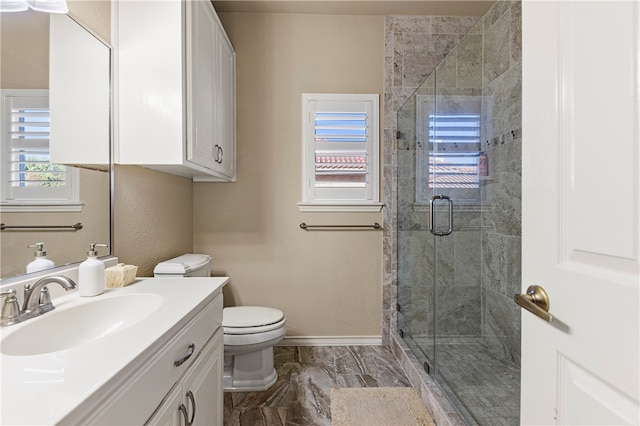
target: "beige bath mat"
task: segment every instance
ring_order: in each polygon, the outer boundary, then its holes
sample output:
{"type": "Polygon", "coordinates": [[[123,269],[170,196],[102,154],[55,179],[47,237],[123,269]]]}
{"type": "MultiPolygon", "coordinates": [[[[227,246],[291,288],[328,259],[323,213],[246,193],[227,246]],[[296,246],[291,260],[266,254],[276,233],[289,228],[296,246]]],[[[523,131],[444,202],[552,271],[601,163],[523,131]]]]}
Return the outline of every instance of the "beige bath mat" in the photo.
{"type": "Polygon", "coordinates": [[[333,426],[353,426],[357,425],[370,426],[430,426],[435,424],[426,409],[421,399],[413,388],[393,387],[382,388],[370,387],[368,388],[334,388],[331,392],[331,414],[333,426]]]}

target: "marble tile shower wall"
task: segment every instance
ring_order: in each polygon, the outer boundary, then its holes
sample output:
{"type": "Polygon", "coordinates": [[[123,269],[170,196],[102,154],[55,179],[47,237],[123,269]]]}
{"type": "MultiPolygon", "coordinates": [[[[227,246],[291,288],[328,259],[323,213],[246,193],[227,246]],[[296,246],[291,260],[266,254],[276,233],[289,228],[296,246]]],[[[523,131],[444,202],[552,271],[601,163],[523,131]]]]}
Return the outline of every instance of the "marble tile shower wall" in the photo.
{"type": "Polygon", "coordinates": [[[513,360],[518,366],[520,362],[520,311],[513,301],[513,294],[520,291],[521,283],[521,112],[522,105],[521,86],[521,1],[500,1],[484,16],[483,101],[482,145],[489,160],[489,178],[482,186],[482,199],[487,208],[482,214],[482,258],[481,269],[482,333],[491,350],[500,356],[513,360]]]}
{"type": "MultiPolygon", "coordinates": [[[[455,214],[454,223],[459,224],[452,238],[439,240],[439,275],[443,289],[439,294],[439,331],[447,329],[450,335],[483,336],[493,352],[520,363],[519,312],[512,300],[513,293],[520,291],[520,246],[521,82],[520,35],[521,3],[516,0],[504,0],[499,2],[482,18],[386,17],[386,45],[384,170],[385,224],[392,225],[385,227],[384,306],[385,323],[394,331],[398,320],[395,313],[396,301],[412,310],[411,323],[402,325],[427,332],[433,327],[425,300],[430,300],[432,288],[423,284],[410,287],[408,293],[396,292],[398,282],[424,283],[433,272],[433,259],[425,257],[424,253],[433,253],[432,241],[426,228],[426,211],[414,208],[416,151],[412,126],[396,120],[415,121],[415,104],[403,105],[403,114],[396,115],[400,107],[427,75],[431,73],[453,46],[457,47],[438,68],[438,107],[456,108],[461,99],[480,99],[482,123],[482,149],[489,158],[489,176],[482,182],[480,192],[482,207],[470,205],[455,214]],[[410,133],[398,137],[398,128],[410,133]]],[[[427,84],[423,95],[434,95],[433,84],[427,84]]]]}

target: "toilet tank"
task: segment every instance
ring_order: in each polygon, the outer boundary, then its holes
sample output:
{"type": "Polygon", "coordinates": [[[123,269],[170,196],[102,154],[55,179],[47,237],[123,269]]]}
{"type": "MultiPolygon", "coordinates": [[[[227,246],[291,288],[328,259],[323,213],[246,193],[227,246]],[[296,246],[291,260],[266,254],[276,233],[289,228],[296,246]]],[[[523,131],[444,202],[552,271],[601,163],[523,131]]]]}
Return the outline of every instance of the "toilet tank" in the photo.
{"type": "Polygon", "coordinates": [[[154,269],[154,277],[211,277],[211,256],[203,254],[184,254],[184,255],[161,262],[154,269]]]}

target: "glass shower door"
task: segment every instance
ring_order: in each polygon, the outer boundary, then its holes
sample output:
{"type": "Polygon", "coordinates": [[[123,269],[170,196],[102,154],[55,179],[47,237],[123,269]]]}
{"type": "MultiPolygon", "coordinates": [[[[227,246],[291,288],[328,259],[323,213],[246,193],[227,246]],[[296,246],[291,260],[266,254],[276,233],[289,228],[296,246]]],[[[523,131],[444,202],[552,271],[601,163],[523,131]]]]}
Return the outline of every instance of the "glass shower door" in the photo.
{"type": "Polygon", "coordinates": [[[435,237],[429,232],[429,203],[434,191],[429,185],[428,165],[429,161],[428,124],[422,123],[427,127],[419,127],[417,117],[426,105],[433,105],[435,85],[435,74],[432,74],[399,110],[397,140],[398,145],[397,168],[398,195],[397,199],[398,227],[398,330],[403,339],[428,373],[432,372],[435,365],[435,312],[433,307],[436,271],[435,270],[435,237]]]}
{"type": "MultiPolygon", "coordinates": [[[[481,81],[481,61],[472,55],[473,50],[457,47],[435,69],[437,83],[434,96],[434,107],[417,120],[429,121],[429,185],[433,192],[431,206],[435,237],[435,286],[434,290],[435,330],[434,337],[435,376],[437,381],[470,424],[475,423],[464,394],[473,386],[481,368],[473,358],[482,340],[481,268],[482,226],[481,170],[480,165],[482,159],[481,140],[482,88],[478,87],[481,81]]],[[[477,42],[471,35],[460,44],[477,42]]]]}

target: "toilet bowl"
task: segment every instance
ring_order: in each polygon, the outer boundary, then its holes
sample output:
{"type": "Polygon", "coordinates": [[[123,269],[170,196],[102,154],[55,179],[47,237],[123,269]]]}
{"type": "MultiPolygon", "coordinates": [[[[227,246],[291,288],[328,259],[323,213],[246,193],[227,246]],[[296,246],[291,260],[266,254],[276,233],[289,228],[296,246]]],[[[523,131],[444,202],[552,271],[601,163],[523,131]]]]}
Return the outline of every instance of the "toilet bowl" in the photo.
{"type": "MultiPolygon", "coordinates": [[[[281,341],[286,333],[286,319],[282,311],[274,308],[255,306],[238,306],[223,308],[224,358],[224,369],[223,386],[225,392],[242,392],[266,390],[276,382],[277,374],[274,367],[273,346],[281,341]]],[[[187,254],[159,263],[154,269],[154,277],[210,277],[211,263],[211,256],[199,254],[187,254]]]]}
{"type": "Polygon", "coordinates": [[[273,346],[281,341],[286,333],[286,319],[281,311],[273,308],[253,306],[224,307],[223,314],[224,346],[224,369],[223,388],[228,392],[258,391],[268,389],[277,381],[277,374],[274,367],[273,352],[273,346]]]}

